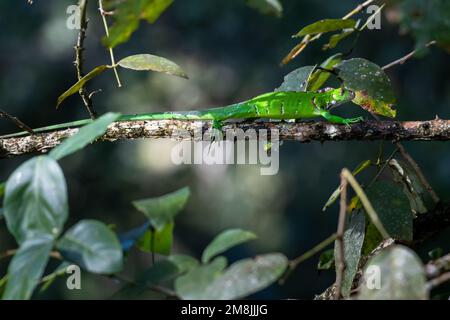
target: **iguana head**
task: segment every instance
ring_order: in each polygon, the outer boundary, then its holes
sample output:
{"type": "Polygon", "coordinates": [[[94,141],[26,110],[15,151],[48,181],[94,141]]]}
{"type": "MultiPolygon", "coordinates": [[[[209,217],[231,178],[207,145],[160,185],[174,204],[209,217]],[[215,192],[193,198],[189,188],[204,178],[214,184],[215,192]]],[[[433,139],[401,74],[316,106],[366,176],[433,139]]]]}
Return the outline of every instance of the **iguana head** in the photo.
{"type": "Polygon", "coordinates": [[[341,88],[333,89],[335,88],[325,88],[318,91],[321,94],[316,99],[320,100],[320,105],[325,107],[323,109],[329,110],[347,102],[352,101],[355,97],[355,93],[352,91],[347,89],[341,88]]]}

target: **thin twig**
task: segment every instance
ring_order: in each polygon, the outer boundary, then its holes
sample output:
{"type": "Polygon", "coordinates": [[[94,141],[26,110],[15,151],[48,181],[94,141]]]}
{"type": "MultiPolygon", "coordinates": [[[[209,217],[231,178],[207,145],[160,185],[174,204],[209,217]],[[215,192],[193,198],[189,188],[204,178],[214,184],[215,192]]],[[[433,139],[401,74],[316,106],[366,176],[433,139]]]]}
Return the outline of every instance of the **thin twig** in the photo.
{"type": "MultiPolygon", "coordinates": [[[[319,39],[322,35],[322,33],[320,33],[313,36],[309,35],[306,35],[299,44],[294,47],[287,56],[283,59],[282,64],[286,64],[296,57],[306,48],[308,44],[314,41],[319,39]]],[[[371,4],[377,0],[368,0],[361,4],[360,4],[351,11],[341,18],[343,19],[347,19],[359,13],[371,4]]]]}
{"type": "Polygon", "coordinates": [[[440,276],[429,281],[428,280],[427,286],[428,290],[431,290],[445,283],[446,282],[450,281],[450,272],[448,272],[441,275],[440,276]]]}
{"type": "MultiPolygon", "coordinates": [[[[1,254],[0,255],[0,260],[10,257],[14,256],[18,251],[20,249],[10,249],[1,254]]],[[[58,251],[51,251],[49,254],[49,256],[53,258],[58,260],[62,260],[63,259],[61,255],[58,251]]]]}
{"type": "Polygon", "coordinates": [[[416,173],[420,181],[425,188],[429,193],[434,203],[436,204],[440,202],[440,199],[436,193],[433,189],[424,175],[418,164],[411,156],[406,150],[400,142],[395,142],[396,145],[402,155],[402,156],[411,166],[416,173]]]}
{"type": "MultiPolygon", "coordinates": [[[[396,60],[382,67],[383,70],[386,70],[394,66],[403,64],[404,63],[415,55],[419,49],[416,49],[414,50],[403,57],[396,60]]],[[[436,44],[436,41],[431,41],[425,45],[425,47],[429,47],[436,44]]]]}
{"type": "Polygon", "coordinates": [[[13,256],[17,253],[17,249],[10,249],[12,250],[8,250],[1,254],[0,255],[0,260],[13,256]]]}
{"type": "Polygon", "coordinates": [[[309,259],[313,256],[320,252],[336,240],[336,234],[333,234],[300,256],[290,261],[289,265],[291,269],[294,269],[298,267],[298,265],[305,261],[309,259]]]}
{"type": "MultiPolygon", "coordinates": [[[[88,25],[88,20],[86,16],[88,0],[79,0],[78,4],[80,12],[80,27],[76,46],[75,47],[75,60],[74,62],[77,74],[78,81],[84,77],[83,70],[83,59],[84,45],[84,41],[86,37],[86,32],[88,25]]],[[[82,86],[79,91],[79,94],[88,112],[91,119],[95,119],[97,115],[94,109],[92,104],[92,100],[90,96],[87,92],[84,86],[82,86]]]]}
{"type": "Polygon", "coordinates": [[[297,268],[299,264],[300,264],[309,259],[323,250],[328,246],[333,243],[336,239],[336,235],[335,233],[330,236],[309,250],[301,255],[294,259],[289,262],[289,267],[283,276],[279,281],[281,285],[285,283],[288,277],[289,277],[293,270],[297,268]]]}
{"type": "MultiPolygon", "coordinates": [[[[103,2],[104,1],[100,0],[98,2],[100,14],[101,14],[102,19],[105,31],[107,37],[109,37],[109,30],[106,18],[106,13],[103,7],[103,2]]],[[[112,66],[113,66],[113,70],[117,81],[118,87],[122,86],[119,75],[116,66],[116,64],[113,49],[109,48],[110,57],[112,66]]]]}
{"type": "Polygon", "coordinates": [[[345,176],[344,168],[341,174],[341,183],[340,190],[341,188],[340,199],[340,209],[338,225],[336,236],[336,244],[337,248],[336,253],[336,259],[335,263],[336,267],[336,281],[335,300],[339,300],[341,297],[341,291],[343,276],[345,268],[344,243],[344,237],[346,217],[347,207],[347,180],[345,176]]]}
{"type": "Polygon", "coordinates": [[[34,131],[28,126],[21,121],[16,117],[15,117],[0,109],[0,117],[4,118],[10,121],[16,125],[18,127],[23,130],[24,130],[33,135],[34,133],[34,131]]]}
{"type": "Polygon", "coordinates": [[[371,219],[373,223],[377,228],[381,235],[386,239],[390,238],[389,234],[384,227],[376,212],[363,190],[351,173],[351,172],[346,169],[343,169],[342,173],[341,173],[348,182],[352,187],[359,198],[366,212],[371,219]]]}

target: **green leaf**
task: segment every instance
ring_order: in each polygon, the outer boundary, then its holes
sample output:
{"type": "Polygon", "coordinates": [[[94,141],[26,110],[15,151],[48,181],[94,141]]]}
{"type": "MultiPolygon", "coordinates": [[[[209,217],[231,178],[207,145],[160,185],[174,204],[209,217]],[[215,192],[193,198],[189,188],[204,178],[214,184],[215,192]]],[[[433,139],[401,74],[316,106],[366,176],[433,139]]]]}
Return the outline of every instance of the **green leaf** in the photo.
{"type": "Polygon", "coordinates": [[[444,251],[443,249],[439,247],[440,248],[435,248],[431,250],[428,253],[428,257],[429,255],[430,259],[435,260],[440,258],[444,255],[444,251]]]}
{"type": "Polygon", "coordinates": [[[173,263],[177,266],[180,274],[187,272],[199,266],[199,261],[196,259],[190,256],[184,255],[170,255],[167,259],[173,263]]]}
{"type": "Polygon", "coordinates": [[[197,299],[201,300],[208,299],[218,300],[233,299],[239,299],[249,295],[265,288],[280,278],[286,270],[288,263],[287,258],[281,254],[273,253],[259,256],[254,259],[245,259],[236,262],[223,272],[226,262],[222,257],[216,258],[212,263],[198,267],[192,270],[185,275],[178,278],[175,283],[175,288],[178,295],[183,299],[197,299]]]}
{"type": "Polygon", "coordinates": [[[409,201],[399,185],[389,181],[377,181],[368,188],[366,193],[376,211],[381,222],[390,236],[395,239],[399,240],[410,241],[413,239],[413,216],[410,208],[409,201]]]}
{"type": "Polygon", "coordinates": [[[68,215],[68,206],[66,182],[62,170],[56,161],[50,157],[46,156],[39,156],[29,160],[17,168],[9,178],[6,184],[6,188],[4,202],[4,213],[8,229],[14,236],[19,244],[29,238],[33,238],[38,234],[47,234],[57,237],[62,230],[68,215]]]}
{"type": "Polygon", "coordinates": [[[4,182],[2,183],[0,183],[0,198],[4,196],[6,183],[4,182]]]}
{"type": "MultiPolygon", "coordinates": [[[[346,216],[346,228],[343,239],[344,245],[344,255],[345,267],[342,280],[341,293],[343,297],[349,297],[352,287],[353,281],[357,271],[361,255],[361,250],[363,245],[365,234],[365,216],[363,210],[358,210],[357,212],[346,216]]],[[[335,241],[335,250],[334,254],[336,259],[338,245],[335,241]]]]}
{"type": "Polygon", "coordinates": [[[349,36],[354,33],[355,30],[353,29],[346,29],[341,32],[342,33],[335,34],[330,37],[328,41],[328,43],[323,46],[323,50],[327,50],[335,48],[339,43],[339,42],[343,40],[349,36]]]}
{"type": "Polygon", "coordinates": [[[323,33],[345,29],[354,28],[356,24],[356,21],[352,19],[324,19],[319,21],[318,21],[307,26],[300,30],[294,37],[300,37],[302,36],[323,33]]]}
{"type": "Polygon", "coordinates": [[[288,74],[284,77],[283,83],[273,91],[277,92],[284,91],[288,91],[305,92],[307,89],[308,80],[310,79],[311,75],[315,68],[315,66],[304,66],[293,71],[288,74]]]}
{"type": "Polygon", "coordinates": [[[83,127],[74,135],[70,137],[51,151],[49,155],[56,160],[59,160],[65,157],[82,149],[102,135],[106,132],[108,126],[115,121],[120,117],[120,113],[108,113],[98,118],[93,122],[83,127]]]}
{"type": "Polygon", "coordinates": [[[283,13],[283,9],[282,5],[279,0],[246,0],[247,5],[258,10],[263,14],[265,14],[272,15],[277,17],[281,17],[283,13]]]}
{"type": "Polygon", "coordinates": [[[217,300],[227,300],[240,299],[263,289],[277,281],[284,273],[288,265],[288,260],[284,255],[275,253],[258,256],[254,259],[244,259],[233,264],[226,270],[224,274],[220,277],[207,289],[205,298],[217,300]]]}
{"type": "Polygon", "coordinates": [[[335,264],[334,257],[334,249],[330,249],[321,253],[317,267],[318,270],[328,270],[334,267],[334,262],[335,264]]]}
{"type": "Polygon", "coordinates": [[[53,236],[46,234],[41,234],[32,238],[26,239],[21,245],[18,251],[12,259],[8,268],[8,279],[3,297],[6,300],[29,300],[35,288],[39,283],[49,258],[49,255],[53,246],[53,236]]]}
{"type": "Polygon", "coordinates": [[[163,225],[165,226],[160,230],[150,228],[146,231],[142,237],[140,237],[137,243],[137,247],[141,250],[147,252],[151,252],[158,253],[164,255],[169,255],[171,252],[173,240],[173,234],[174,222],[163,225]]]}
{"type": "Polygon", "coordinates": [[[403,191],[409,199],[411,208],[414,214],[421,214],[425,213],[430,209],[434,208],[434,203],[428,191],[424,187],[417,175],[415,171],[411,168],[409,164],[403,161],[394,158],[389,161],[389,166],[391,169],[394,177],[394,181],[400,183],[403,187],[403,191]]]}
{"type": "Polygon", "coordinates": [[[151,224],[157,231],[163,229],[166,224],[172,223],[175,216],[181,212],[185,205],[190,195],[190,191],[188,187],[184,187],[184,188],[169,194],[159,197],[134,201],[133,204],[135,208],[143,213],[147,217],[151,224]]]}
{"type": "Polygon", "coordinates": [[[335,67],[339,76],[344,82],[345,87],[355,92],[356,96],[353,102],[366,110],[380,115],[387,116],[392,118],[396,116],[396,111],[391,108],[396,102],[395,95],[390,80],[382,69],[377,65],[365,59],[359,58],[356,58],[343,61],[335,67]]]}
{"type": "Polygon", "coordinates": [[[227,264],[227,260],[223,257],[218,257],[208,264],[202,265],[192,269],[184,275],[177,278],[175,282],[175,290],[178,296],[186,300],[212,299],[206,296],[206,289],[219,277],[220,277],[227,264]]]}
{"type": "Polygon", "coordinates": [[[157,262],[139,276],[137,282],[140,284],[149,285],[153,284],[157,284],[168,281],[173,279],[180,274],[180,270],[176,264],[168,260],[162,260],[157,262]]]}
{"type": "Polygon", "coordinates": [[[65,259],[75,263],[86,270],[94,273],[109,274],[118,272],[122,269],[123,259],[121,247],[116,235],[104,224],[99,221],[93,220],[82,220],[67,231],[57,243],[57,247],[65,259]]]}
{"type": "Polygon", "coordinates": [[[426,286],[426,279],[423,264],[415,253],[409,248],[399,245],[393,245],[372,258],[366,266],[363,277],[358,298],[364,300],[420,300],[428,298],[428,292],[426,286]]]}
{"type": "Polygon", "coordinates": [[[118,45],[127,41],[133,33],[138,29],[140,20],[143,19],[150,23],[155,23],[160,16],[173,2],[173,0],[134,0],[120,1],[108,0],[103,2],[107,11],[114,11],[114,15],[112,15],[114,22],[109,31],[109,37],[104,38],[103,41],[108,48],[113,48],[118,45]]]}
{"type": "MultiPolygon", "coordinates": [[[[328,80],[332,73],[322,70],[318,69],[313,72],[308,82],[307,91],[316,91],[320,89],[324,83],[328,80]]],[[[330,70],[334,68],[334,66],[341,62],[343,57],[342,53],[338,53],[326,59],[320,66],[321,68],[330,70]]]]}
{"type": "Polygon", "coordinates": [[[188,77],[184,71],[175,63],[165,58],[153,55],[147,54],[140,54],[136,55],[129,56],[119,61],[117,64],[124,68],[140,71],[152,71],[164,73],[176,76],[183,78],[188,79],[188,77]]]}
{"type": "Polygon", "coordinates": [[[370,255],[373,250],[384,240],[382,236],[375,225],[374,225],[372,221],[368,221],[366,228],[364,243],[363,245],[362,252],[363,255],[366,256],[370,255]]]}
{"type": "Polygon", "coordinates": [[[232,229],[224,231],[220,234],[207,246],[203,252],[202,257],[202,262],[207,263],[215,256],[222,253],[235,246],[246,242],[252,240],[256,238],[255,234],[251,232],[239,229],[232,229]]]}
{"type": "MultiPolygon", "coordinates": [[[[339,185],[331,195],[322,209],[322,211],[324,211],[335,202],[340,195],[341,193],[341,189],[339,185]]],[[[352,174],[355,176],[367,168],[371,166],[371,160],[366,160],[362,162],[353,170],[352,174]]]]}
{"type": "Polygon", "coordinates": [[[107,69],[110,67],[106,65],[102,65],[97,67],[84,76],[65,92],[61,95],[58,97],[57,104],[57,109],[63,101],[72,95],[78,93],[80,89],[84,87],[86,83],[95,77],[102,73],[107,69]]]}

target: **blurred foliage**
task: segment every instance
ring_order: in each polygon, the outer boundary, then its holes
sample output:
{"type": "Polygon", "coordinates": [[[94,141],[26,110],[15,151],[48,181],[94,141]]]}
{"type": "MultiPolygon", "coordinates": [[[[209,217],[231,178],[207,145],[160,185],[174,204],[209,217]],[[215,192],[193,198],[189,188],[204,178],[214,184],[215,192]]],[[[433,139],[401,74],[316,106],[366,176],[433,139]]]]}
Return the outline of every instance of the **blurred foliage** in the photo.
{"type": "MultiPolygon", "coordinates": [[[[320,214],[319,205],[333,192],[341,167],[353,167],[362,159],[373,159],[358,176],[380,218],[390,234],[410,241],[412,220],[419,211],[425,215],[429,205],[409,170],[385,170],[388,158],[377,142],[299,145],[287,142],[282,147],[281,173],[273,177],[260,177],[256,166],[207,166],[175,167],[168,158],[172,144],[168,140],[99,144],[72,155],[98,136],[105,123],[93,130],[86,130],[63,144],[56,159],[71,155],[57,163],[49,156],[33,158],[18,168],[23,159],[3,160],[2,180],[8,180],[4,202],[6,224],[21,245],[6,271],[7,263],[0,264],[0,274],[9,273],[0,282],[4,298],[30,298],[47,267],[52,283],[34,297],[109,298],[108,293],[116,291],[126,297],[161,297],[169,293],[149,293],[146,286],[156,284],[172,289],[178,297],[217,298],[242,298],[266,288],[278,280],[288,267],[288,257],[309,249],[318,240],[335,231],[335,218],[320,214]],[[67,292],[64,281],[58,282],[60,267],[47,262],[50,250],[58,250],[62,258],[78,263],[85,269],[82,292],[67,292]],[[166,193],[137,208],[143,215],[130,209],[130,200],[166,193]],[[57,180],[59,193],[46,192],[51,183],[30,183],[41,179],[57,180]],[[73,226],[59,238],[67,217],[65,208],[70,203],[69,223],[73,226]],[[191,186],[180,194],[167,193],[185,185],[191,186]],[[266,254],[251,258],[261,251],[275,250],[283,253],[266,254]],[[164,254],[155,263],[148,252],[164,254]],[[132,276],[130,281],[116,273],[120,270],[132,276]],[[23,216],[15,217],[16,208],[25,208],[23,216]],[[25,276],[24,262],[34,266],[25,276]],[[235,247],[254,237],[253,231],[259,240],[235,247]],[[30,207],[40,213],[32,217],[30,207]],[[99,277],[100,273],[108,273],[110,278],[99,277]],[[11,180],[18,172],[22,178],[11,180]],[[104,223],[114,223],[113,230],[104,223]],[[233,285],[224,291],[225,283],[233,285]]],[[[130,113],[146,112],[171,108],[196,109],[210,104],[223,105],[273,90],[288,73],[283,85],[300,90],[338,84],[333,74],[313,66],[322,62],[321,67],[330,70],[359,56],[380,65],[396,59],[413,49],[410,38],[398,37],[397,28],[383,19],[382,30],[356,30],[357,23],[344,38],[340,32],[326,48],[341,51],[336,55],[324,55],[319,46],[310,45],[299,57],[294,72],[279,68],[278,62],[289,46],[289,35],[299,29],[298,23],[306,25],[324,17],[340,17],[351,10],[355,2],[341,1],[332,3],[284,1],[283,6],[276,0],[246,1],[250,6],[283,19],[256,14],[242,5],[243,1],[131,1],[105,1],[108,10],[115,10],[115,14],[106,16],[111,25],[110,36],[104,40],[109,47],[127,43],[115,49],[124,57],[134,56],[134,52],[160,52],[180,62],[192,79],[188,82],[164,76],[130,72],[122,74],[126,88],[116,89],[108,77],[91,78],[90,86],[104,89],[104,94],[95,96],[94,106],[101,112],[115,110],[130,113]],[[142,19],[155,24],[138,29],[142,19]]],[[[43,5],[38,1],[31,7],[22,3],[0,2],[0,12],[14,11],[16,15],[3,15],[0,21],[2,46],[0,57],[2,98],[9,111],[34,127],[73,119],[84,111],[74,97],[63,112],[54,113],[55,96],[76,82],[75,71],[70,65],[77,31],[66,29],[64,11],[74,1],[56,1],[43,5]]],[[[388,103],[392,104],[391,93],[396,92],[400,118],[431,118],[437,113],[449,117],[448,55],[434,50],[423,60],[416,60],[389,72],[388,103]]],[[[374,257],[367,266],[378,265],[391,276],[383,279],[383,291],[376,294],[362,290],[361,298],[428,298],[419,248],[416,253],[403,247],[395,246],[374,257]],[[402,276],[412,281],[397,282],[402,276]],[[392,263],[402,267],[393,270],[392,263]]],[[[400,18],[395,20],[395,11],[386,11],[390,22],[400,23],[403,32],[411,33],[419,48],[432,39],[445,48],[448,42],[448,7],[445,1],[402,0],[396,8],[400,18]]],[[[349,222],[344,238],[350,250],[344,252],[350,267],[345,273],[342,294],[347,295],[352,287],[355,268],[382,240],[372,221],[354,213],[347,217],[349,222]]],[[[332,274],[317,275],[315,262],[312,258],[281,287],[272,286],[256,295],[263,298],[310,297],[326,288],[334,278],[332,274]]],[[[437,143],[419,144],[412,143],[407,146],[421,164],[438,192],[445,196],[450,191],[443,178],[450,173],[448,167],[449,155],[445,147],[437,143]]],[[[89,11],[90,21],[86,46],[86,69],[91,70],[110,62],[100,43],[104,31],[93,1],[89,11]]],[[[146,60],[124,64],[133,69],[155,70],[153,61],[146,60]]],[[[2,225],[2,252],[14,246],[14,240],[2,225]]],[[[385,95],[366,85],[372,102],[384,101],[385,95]]],[[[331,268],[333,258],[322,255],[322,268],[331,268]]],[[[438,242],[445,252],[449,252],[448,235],[438,242]]],[[[354,86],[362,84],[351,79],[343,79],[354,86]]],[[[345,23],[332,30],[340,31],[348,27],[345,23]]],[[[359,109],[341,111],[352,116],[359,109]]],[[[367,16],[363,11],[357,18],[365,20],[367,16]]],[[[6,132],[14,127],[2,123],[6,132]]],[[[425,262],[430,248],[421,257],[425,262]]]]}

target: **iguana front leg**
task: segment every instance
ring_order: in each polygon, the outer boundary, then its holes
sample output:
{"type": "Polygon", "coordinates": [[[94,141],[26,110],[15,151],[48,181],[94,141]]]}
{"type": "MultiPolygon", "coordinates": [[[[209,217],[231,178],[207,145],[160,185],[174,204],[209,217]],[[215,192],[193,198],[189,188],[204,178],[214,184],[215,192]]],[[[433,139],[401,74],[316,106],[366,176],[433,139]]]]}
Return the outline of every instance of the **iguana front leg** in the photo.
{"type": "Polygon", "coordinates": [[[324,117],[327,120],[332,123],[340,124],[344,124],[349,126],[350,124],[359,122],[363,121],[363,117],[349,118],[343,118],[339,116],[334,115],[324,110],[320,110],[320,115],[324,117]]]}
{"type": "Polygon", "coordinates": [[[363,121],[363,117],[349,118],[345,118],[338,116],[332,114],[325,109],[319,107],[316,103],[315,98],[311,99],[311,101],[312,105],[313,104],[316,109],[317,113],[323,117],[328,121],[332,123],[340,124],[344,124],[348,126],[353,123],[357,123],[358,122],[363,121]]]}

